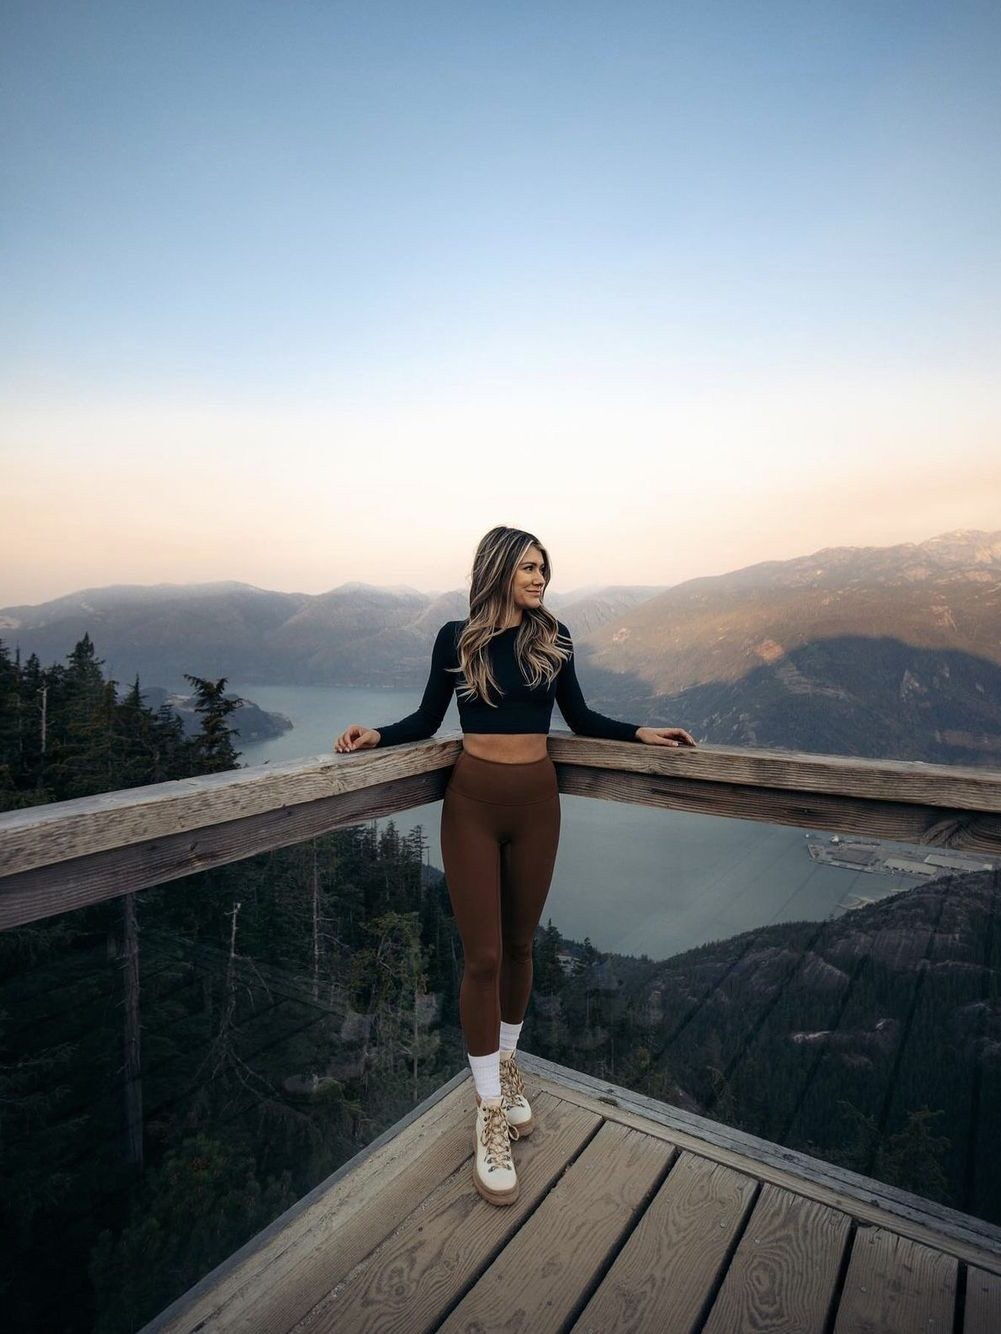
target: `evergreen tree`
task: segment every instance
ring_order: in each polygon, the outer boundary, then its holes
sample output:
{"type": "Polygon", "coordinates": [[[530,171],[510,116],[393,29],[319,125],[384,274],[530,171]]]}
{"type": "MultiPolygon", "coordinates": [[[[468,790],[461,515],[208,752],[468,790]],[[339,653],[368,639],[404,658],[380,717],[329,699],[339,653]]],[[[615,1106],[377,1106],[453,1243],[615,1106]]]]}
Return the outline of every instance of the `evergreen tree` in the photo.
{"type": "Polygon", "coordinates": [[[232,736],[239,735],[238,730],[230,728],[226,720],[233,711],[242,706],[244,701],[238,697],[227,697],[224,693],[227,678],[210,681],[185,672],[185,678],[193,685],[196,699],[195,709],[202,717],[200,734],[195,738],[194,755],[200,773],[220,772],[235,768],[240,754],[233,747],[232,736]]]}
{"type": "Polygon", "coordinates": [[[63,799],[114,789],[114,782],[109,783],[108,758],[110,750],[108,690],[114,699],[114,683],[106,683],[102,673],[103,660],[97,658],[94,644],[86,632],[68,656],[67,666],[56,674],[48,694],[49,733],[52,741],[46,736],[46,751],[52,753],[46,765],[54,787],[63,799]]]}
{"type": "Polygon", "coordinates": [[[950,1137],[932,1135],[929,1123],[934,1119],[946,1115],[942,1109],[931,1110],[925,1105],[909,1112],[906,1125],[899,1131],[889,1136],[880,1147],[875,1175],[881,1180],[901,1187],[929,1199],[948,1201],[950,1197],[949,1182],[942,1165],[951,1147],[950,1137]]]}
{"type": "Polygon", "coordinates": [[[144,704],[138,675],[124,699],[119,703],[116,720],[116,731],[119,754],[120,788],[157,783],[190,775],[192,746],[185,737],[183,723],[179,715],[164,702],[155,713],[144,704]]]}
{"type": "Polygon", "coordinates": [[[167,1153],[161,1167],[150,1174],[135,1200],[127,1224],[117,1236],[108,1228],[101,1233],[90,1260],[90,1273],[98,1301],[97,1334],[126,1334],[140,1325],[295,1201],[289,1171],[261,1182],[257,1175],[253,1155],[246,1144],[203,1132],[192,1135],[167,1153]]]}
{"type": "Polygon", "coordinates": [[[543,936],[537,947],[533,968],[534,986],[544,995],[556,995],[563,990],[564,976],[558,957],[562,941],[562,937],[550,918],[544,930],[543,936]]]}

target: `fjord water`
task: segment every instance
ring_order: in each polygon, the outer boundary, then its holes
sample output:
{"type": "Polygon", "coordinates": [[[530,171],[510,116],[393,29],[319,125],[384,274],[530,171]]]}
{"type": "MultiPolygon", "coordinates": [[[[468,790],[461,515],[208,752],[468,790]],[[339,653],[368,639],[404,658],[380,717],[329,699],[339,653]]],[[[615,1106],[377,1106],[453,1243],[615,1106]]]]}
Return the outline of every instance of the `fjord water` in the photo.
{"type": "MultiPolygon", "coordinates": [[[[645,807],[563,794],[560,848],[542,923],[551,919],[565,937],[582,942],[586,936],[599,951],[664,959],[701,944],[774,923],[798,920],[821,920],[842,914],[838,904],[851,895],[879,898],[922,882],[919,876],[874,874],[819,864],[810,858],[804,829],[645,807]]],[[[230,691],[291,719],[295,728],[279,737],[245,746],[236,739],[242,765],[251,766],[332,752],[335,738],[353,721],[372,726],[400,719],[414,709],[420,696],[411,691],[388,691],[349,687],[230,685],[230,691]]],[[[439,837],[440,802],[397,813],[392,818],[401,832],[423,825],[432,866],[442,867],[439,837]]],[[[460,728],[454,698],[442,725],[442,731],[460,728]]],[[[553,710],[553,730],[568,730],[557,709],[553,710]]]]}

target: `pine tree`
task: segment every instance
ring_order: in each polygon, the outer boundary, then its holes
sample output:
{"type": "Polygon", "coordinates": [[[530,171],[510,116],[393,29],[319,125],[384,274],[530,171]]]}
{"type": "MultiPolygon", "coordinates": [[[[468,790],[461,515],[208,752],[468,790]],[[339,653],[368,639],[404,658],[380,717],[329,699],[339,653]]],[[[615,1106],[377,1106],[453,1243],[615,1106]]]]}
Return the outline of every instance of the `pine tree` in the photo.
{"type": "Polygon", "coordinates": [[[557,956],[563,939],[550,918],[537,948],[533,969],[534,984],[541,994],[548,995],[557,994],[563,990],[564,975],[557,956]]]}
{"type": "Polygon", "coordinates": [[[115,699],[115,682],[105,682],[102,672],[103,660],[98,659],[90,636],[86,632],[68,656],[67,667],[55,667],[48,672],[47,708],[48,722],[43,740],[45,758],[43,762],[47,783],[61,800],[113,789],[113,756],[112,718],[115,699]]]}
{"type": "Polygon", "coordinates": [[[942,1165],[947,1158],[951,1145],[950,1137],[932,1135],[929,1122],[946,1114],[943,1109],[931,1109],[925,1105],[908,1113],[906,1125],[900,1130],[889,1136],[880,1146],[873,1174],[881,1181],[902,1187],[929,1199],[949,1201],[949,1181],[942,1165]]]}
{"type": "Polygon", "coordinates": [[[226,721],[230,713],[243,705],[244,701],[238,697],[227,697],[224,693],[227,678],[223,677],[213,682],[185,672],[185,678],[193,685],[196,699],[195,709],[202,717],[201,732],[194,740],[194,754],[198,773],[220,772],[236,768],[240,752],[235,751],[231,737],[239,734],[238,730],[230,728],[226,721]]]}

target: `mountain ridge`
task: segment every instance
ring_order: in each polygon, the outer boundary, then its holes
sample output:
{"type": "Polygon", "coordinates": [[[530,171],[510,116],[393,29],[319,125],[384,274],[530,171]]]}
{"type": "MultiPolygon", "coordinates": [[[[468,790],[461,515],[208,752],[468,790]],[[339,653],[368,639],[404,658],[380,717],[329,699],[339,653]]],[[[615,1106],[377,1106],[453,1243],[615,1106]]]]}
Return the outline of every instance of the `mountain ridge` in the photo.
{"type": "MultiPolygon", "coordinates": [[[[615,586],[549,594],[546,604],[570,626],[578,649],[578,672],[592,707],[655,725],[681,725],[705,742],[987,765],[1001,764],[1001,533],[958,528],[920,542],[880,547],[831,547],[785,561],[770,561],[670,585],[615,586]]],[[[243,685],[289,684],[420,690],[426,678],[431,644],[441,623],[468,615],[468,596],[460,588],[429,596],[405,584],[383,587],[352,580],[317,595],[275,592],[234,580],[198,585],[117,585],[70,594],[38,606],[0,609],[0,640],[49,662],[64,657],[87,630],[112,676],[181,688],[185,672],[237,680],[243,685]]]]}

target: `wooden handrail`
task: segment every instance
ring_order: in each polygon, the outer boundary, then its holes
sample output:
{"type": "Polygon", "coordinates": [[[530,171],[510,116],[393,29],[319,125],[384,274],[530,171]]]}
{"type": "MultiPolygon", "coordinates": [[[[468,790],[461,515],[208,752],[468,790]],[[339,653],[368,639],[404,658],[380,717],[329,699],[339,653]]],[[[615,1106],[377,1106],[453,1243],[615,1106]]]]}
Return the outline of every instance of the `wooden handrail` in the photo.
{"type": "MultiPolygon", "coordinates": [[[[276,764],[267,764],[0,813],[0,930],[177,878],[329,831],[439,800],[461,746],[461,732],[451,730],[426,741],[351,754],[333,753],[276,764]]],[[[1001,770],[723,746],[671,747],[594,739],[554,730],[548,740],[562,792],[720,816],[871,835],[1001,856],[1001,770]]]]}

